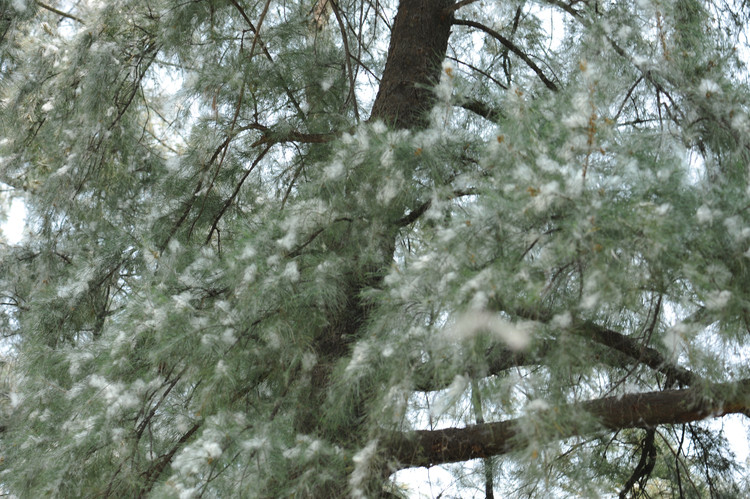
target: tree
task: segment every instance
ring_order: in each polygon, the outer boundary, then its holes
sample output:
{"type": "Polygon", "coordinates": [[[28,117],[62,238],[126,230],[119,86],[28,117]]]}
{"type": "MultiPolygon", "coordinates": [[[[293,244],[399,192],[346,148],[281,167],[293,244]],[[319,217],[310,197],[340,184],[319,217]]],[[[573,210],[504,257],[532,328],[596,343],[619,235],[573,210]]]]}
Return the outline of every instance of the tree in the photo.
{"type": "Polygon", "coordinates": [[[3,0],[0,4],[1,180],[27,202],[30,234],[21,245],[2,247],[0,282],[10,382],[2,410],[2,487],[18,496],[153,496],[368,497],[406,494],[390,477],[401,468],[450,464],[466,488],[519,496],[580,495],[736,497],[749,490],[720,430],[704,421],[732,413],[750,415],[750,369],[744,360],[748,338],[750,230],[748,162],[747,14],[743,2],[690,0],[622,2],[559,0],[483,2],[449,0],[253,2],[247,0],[30,2],[3,0]]]}

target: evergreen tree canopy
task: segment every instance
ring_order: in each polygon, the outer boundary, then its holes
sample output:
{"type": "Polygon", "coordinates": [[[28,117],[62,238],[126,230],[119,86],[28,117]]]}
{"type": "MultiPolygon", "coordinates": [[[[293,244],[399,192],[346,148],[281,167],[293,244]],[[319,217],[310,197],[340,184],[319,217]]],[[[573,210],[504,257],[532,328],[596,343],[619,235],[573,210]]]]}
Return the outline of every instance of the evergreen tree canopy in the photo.
{"type": "Polygon", "coordinates": [[[551,497],[738,497],[750,494],[745,468],[734,457],[717,420],[732,413],[750,416],[750,106],[746,60],[750,11],[741,0],[202,0],[0,0],[0,177],[11,197],[22,197],[28,210],[28,234],[20,244],[0,246],[0,305],[4,363],[0,429],[0,490],[19,497],[407,497],[411,487],[398,470],[441,465],[456,474],[456,496],[551,497]]]}

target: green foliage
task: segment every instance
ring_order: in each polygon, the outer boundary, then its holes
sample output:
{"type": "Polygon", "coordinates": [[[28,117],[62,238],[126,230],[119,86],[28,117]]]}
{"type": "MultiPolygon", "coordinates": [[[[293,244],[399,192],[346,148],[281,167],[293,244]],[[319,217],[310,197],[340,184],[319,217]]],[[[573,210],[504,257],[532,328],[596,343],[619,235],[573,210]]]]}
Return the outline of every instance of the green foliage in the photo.
{"type": "MultiPolygon", "coordinates": [[[[0,489],[19,496],[212,497],[364,497],[398,492],[399,475],[382,442],[397,432],[476,423],[478,408],[487,422],[520,419],[522,449],[491,459],[451,466],[466,497],[488,479],[509,496],[598,496],[619,494],[639,462],[645,429],[608,430],[577,404],[602,397],[677,388],[664,366],[685,368],[696,376],[696,386],[747,379],[750,238],[747,55],[747,15],[729,1],[513,2],[467,4],[453,13],[500,31],[560,88],[553,92],[516,52],[495,37],[455,25],[427,129],[398,131],[366,118],[382,74],[396,3],[337,2],[320,28],[314,27],[311,2],[190,1],[40,2],[0,1],[0,180],[27,205],[30,235],[17,245],[0,248],[0,287],[4,353],[0,445],[0,489]],[[590,324],[618,332],[631,344],[664,360],[660,367],[593,339],[590,324]],[[559,440],[584,425],[591,432],[559,440]],[[476,102],[493,111],[478,114],[476,102]]],[[[627,493],[635,496],[736,497],[748,492],[723,434],[706,422],[658,426],[653,471],[627,493]]]]}

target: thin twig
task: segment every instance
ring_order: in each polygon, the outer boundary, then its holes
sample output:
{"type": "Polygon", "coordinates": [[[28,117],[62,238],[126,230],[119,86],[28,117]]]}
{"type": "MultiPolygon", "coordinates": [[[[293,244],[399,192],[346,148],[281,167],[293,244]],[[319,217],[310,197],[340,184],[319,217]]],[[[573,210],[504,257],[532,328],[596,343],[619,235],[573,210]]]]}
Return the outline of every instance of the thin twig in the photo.
{"type": "Polygon", "coordinates": [[[244,182],[250,174],[269,151],[274,144],[269,144],[256,158],[237,184],[233,192],[225,202],[214,221],[204,244],[210,243],[213,232],[217,230],[218,223],[232,203],[238,194],[240,189],[244,182]]]}
{"type": "Polygon", "coordinates": [[[254,36],[250,51],[249,58],[252,59],[257,42],[260,38],[260,31],[261,27],[270,5],[271,0],[267,0],[258,22],[257,29],[254,36]]]}
{"type": "Polygon", "coordinates": [[[330,0],[333,12],[340,29],[345,56],[345,62],[350,86],[347,101],[351,101],[356,121],[359,121],[359,114],[355,91],[355,80],[351,62],[352,56],[349,49],[348,38],[346,34],[346,28],[342,19],[340,11],[336,2],[332,0],[330,0]]]}
{"type": "Polygon", "coordinates": [[[491,80],[503,89],[508,89],[507,85],[504,84],[495,78],[487,72],[471,64],[454,57],[448,55],[447,59],[452,60],[462,65],[466,66],[475,71],[481,74],[491,80]]]}
{"type": "Polygon", "coordinates": [[[643,80],[643,76],[640,76],[632,86],[631,86],[613,118],[613,121],[616,122],[623,110],[628,100],[639,83],[643,80]]]}
{"type": "MultiPolygon", "coordinates": [[[[297,256],[301,253],[303,249],[313,242],[320,234],[326,230],[330,226],[323,226],[311,233],[307,240],[296,248],[285,255],[285,257],[289,258],[293,258],[297,256]]],[[[340,217],[333,220],[331,224],[339,222],[352,222],[352,219],[348,217],[340,217]]]]}
{"type": "MultiPolygon", "coordinates": [[[[275,62],[267,47],[261,38],[258,30],[240,4],[235,0],[230,0],[230,2],[238,11],[248,25],[251,31],[257,38],[257,43],[259,43],[262,50],[267,59],[271,62],[275,62]]],[[[299,104],[289,88],[288,88],[284,82],[282,86],[300,118],[305,119],[306,117],[299,104]]]]}

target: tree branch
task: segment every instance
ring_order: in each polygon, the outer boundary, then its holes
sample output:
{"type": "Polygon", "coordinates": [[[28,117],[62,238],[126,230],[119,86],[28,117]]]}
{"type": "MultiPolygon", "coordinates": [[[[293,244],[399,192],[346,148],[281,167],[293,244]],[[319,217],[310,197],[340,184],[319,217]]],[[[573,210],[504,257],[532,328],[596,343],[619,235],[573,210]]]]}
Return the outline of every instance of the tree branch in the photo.
{"type": "Polygon", "coordinates": [[[600,344],[620,352],[634,360],[647,366],[673,379],[683,386],[690,386],[700,379],[689,370],[671,363],[659,352],[653,348],[641,345],[629,337],[617,332],[608,329],[591,322],[585,322],[574,327],[577,333],[591,339],[600,344]]]}
{"type": "Polygon", "coordinates": [[[170,463],[175,455],[200,427],[202,422],[197,422],[188,431],[183,434],[170,451],[155,460],[155,464],[143,473],[144,483],[141,489],[140,497],[146,497],[158,480],[159,477],[170,463]]]}
{"type": "Polygon", "coordinates": [[[506,38],[496,31],[480,23],[471,20],[453,19],[452,24],[472,27],[480,30],[497,40],[509,50],[515,54],[521,59],[533,70],[548,89],[557,92],[558,88],[553,82],[546,77],[541,69],[517,46],[510,40],[506,38]]]}
{"type": "MultiPolygon", "coordinates": [[[[409,214],[405,215],[396,221],[395,224],[398,227],[403,227],[409,225],[419,219],[430,207],[432,203],[431,199],[424,202],[412,210],[409,214]]],[[[465,196],[479,194],[476,190],[472,188],[455,190],[452,195],[447,199],[452,199],[465,196]]]]}
{"type": "MultiPolygon", "coordinates": [[[[238,11],[245,21],[256,38],[254,39],[253,44],[258,43],[267,59],[273,63],[275,62],[266,45],[261,38],[258,30],[254,25],[245,11],[237,0],[230,0],[230,2],[238,11]]],[[[284,90],[298,114],[303,119],[305,119],[305,114],[302,110],[298,102],[291,91],[286,85],[286,83],[281,83],[284,90]]]]}
{"type": "Polygon", "coordinates": [[[620,499],[626,498],[628,493],[632,491],[637,483],[642,490],[654,467],[657,454],[657,449],[654,443],[655,431],[653,428],[648,429],[641,445],[641,455],[638,463],[632,474],[619,494],[620,499]]]}
{"type": "Polygon", "coordinates": [[[478,0],[462,0],[444,9],[444,13],[449,14],[454,12],[459,9],[463,7],[471,4],[477,1],[478,0]]]}
{"type": "Polygon", "coordinates": [[[459,64],[467,67],[474,71],[476,71],[496,84],[500,87],[507,90],[508,86],[504,84],[495,78],[489,73],[469,63],[452,56],[448,56],[447,59],[451,60],[459,64]]]}
{"type": "Polygon", "coordinates": [[[210,242],[213,234],[218,228],[218,224],[226,211],[231,205],[239,193],[242,186],[247,178],[263,158],[270,150],[273,145],[272,142],[259,154],[248,169],[244,173],[239,181],[236,185],[234,190],[230,196],[226,201],[215,218],[205,242],[206,245],[210,242]]]}
{"type": "MultiPolygon", "coordinates": [[[[620,353],[627,357],[631,362],[645,365],[675,381],[682,386],[693,386],[702,379],[689,370],[671,363],[657,350],[641,345],[631,338],[615,331],[610,330],[593,323],[584,323],[572,328],[574,333],[620,353]]],[[[482,377],[496,375],[515,367],[544,364],[544,356],[556,346],[555,340],[546,340],[538,345],[533,352],[520,352],[509,349],[503,344],[498,343],[487,349],[482,366],[474,366],[474,372],[469,368],[468,375],[482,377]]],[[[428,363],[416,366],[414,372],[414,389],[418,391],[433,391],[447,388],[452,379],[435,379],[435,369],[428,363]]],[[[598,359],[602,363],[615,367],[623,367],[621,357],[617,359],[608,358],[598,359]]]]}
{"type": "Polygon", "coordinates": [[[334,223],[345,221],[346,222],[353,222],[352,218],[346,217],[340,217],[333,220],[330,225],[325,225],[319,228],[310,234],[305,242],[301,244],[286,254],[285,257],[289,258],[293,258],[299,255],[305,247],[306,247],[316,239],[317,237],[334,223]]]}
{"type": "MultiPolygon", "coordinates": [[[[678,366],[669,361],[657,350],[642,344],[632,338],[589,321],[580,322],[575,321],[571,328],[572,332],[623,354],[637,362],[641,363],[671,378],[683,386],[691,386],[701,379],[689,370],[678,366]]],[[[509,311],[499,303],[493,308],[498,311],[502,310],[524,319],[538,321],[546,323],[550,321],[550,317],[541,316],[533,311],[518,309],[509,311]]],[[[696,313],[696,319],[702,316],[703,312],[696,313]]]]}
{"type": "Polygon", "coordinates": [[[268,133],[264,133],[262,137],[250,145],[253,148],[263,144],[273,145],[274,144],[288,142],[311,143],[324,143],[332,141],[338,138],[339,134],[333,133],[304,133],[293,130],[287,132],[283,134],[273,134],[270,129],[268,133]]]}
{"type": "MultiPolygon", "coordinates": [[[[472,378],[496,375],[512,368],[536,364],[540,364],[543,353],[537,352],[530,354],[511,350],[500,344],[496,344],[486,350],[484,364],[468,366],[467,372],[472,378]]],[[[414,385],[414,390],[424,392],[446,389],[452,380],[441,376],[436,377],[434,365],[429,363],[423,363],[416,366],[413,373],[414,385]]],[[[547,351],[549,347],[548,343],[540,347],[541,352],[547,351]]]]}
{"type": "Polygon", "coordinates": [[[356,121],[359,121],[359,113],[355,90],[356,85],[354,73],[351,62],[352,56],[349,48],[348,39],[346,32],[346,28],[342,19],[342,15],[338,6],[334,0],[330,0],[333,12],[339,26],[344,50],[346,55],[345,62],[350,87],[346,103],[351,102],[356,121]]]}
{"type": "MultiPolygon", "coordinates": [[[[560,440],[606,430],[615,431],[627,428],[653,428],[660,425],[687,423],[734,413],[740,413],[750,417],[750,378],[736,383],[720,383],[689,389],[660,391],[603,398],[581,403],[556,407],[536,414],[536,419],[543,421],[555,421],[555,433],[542,437],[549,441],[560,440]],[[597,419],[598,424],[592,424],[581,417],[581,411],[597,419]]],[[[510,453],[525,448],[533,441],[540,441],[540,434],[530,435],[523,430],[526,417],[504,421],[437,430],[424,430],[394,434],[383,441],[383,449],[392,461],[392,471],[411,467],[430,466],[510,453]]]]}
{"type": "Polygon", "coordinates": [[[479,116],[484,118],[489,121],[496,122],[503,117],[501,112],[499,110],[492,108],[486,104],[478,100],[467,100],[458,105],[460,107],[476,114],[479,116]]]}
{"type": "Polygon", "coordinates": [[[35,4],[40,7],[51,12],[60,16],[66,18],[73,20],[85,26],[85,24],[83,20],[71,14],[69,14],[37,0],[35,0],[35,4]]]}

